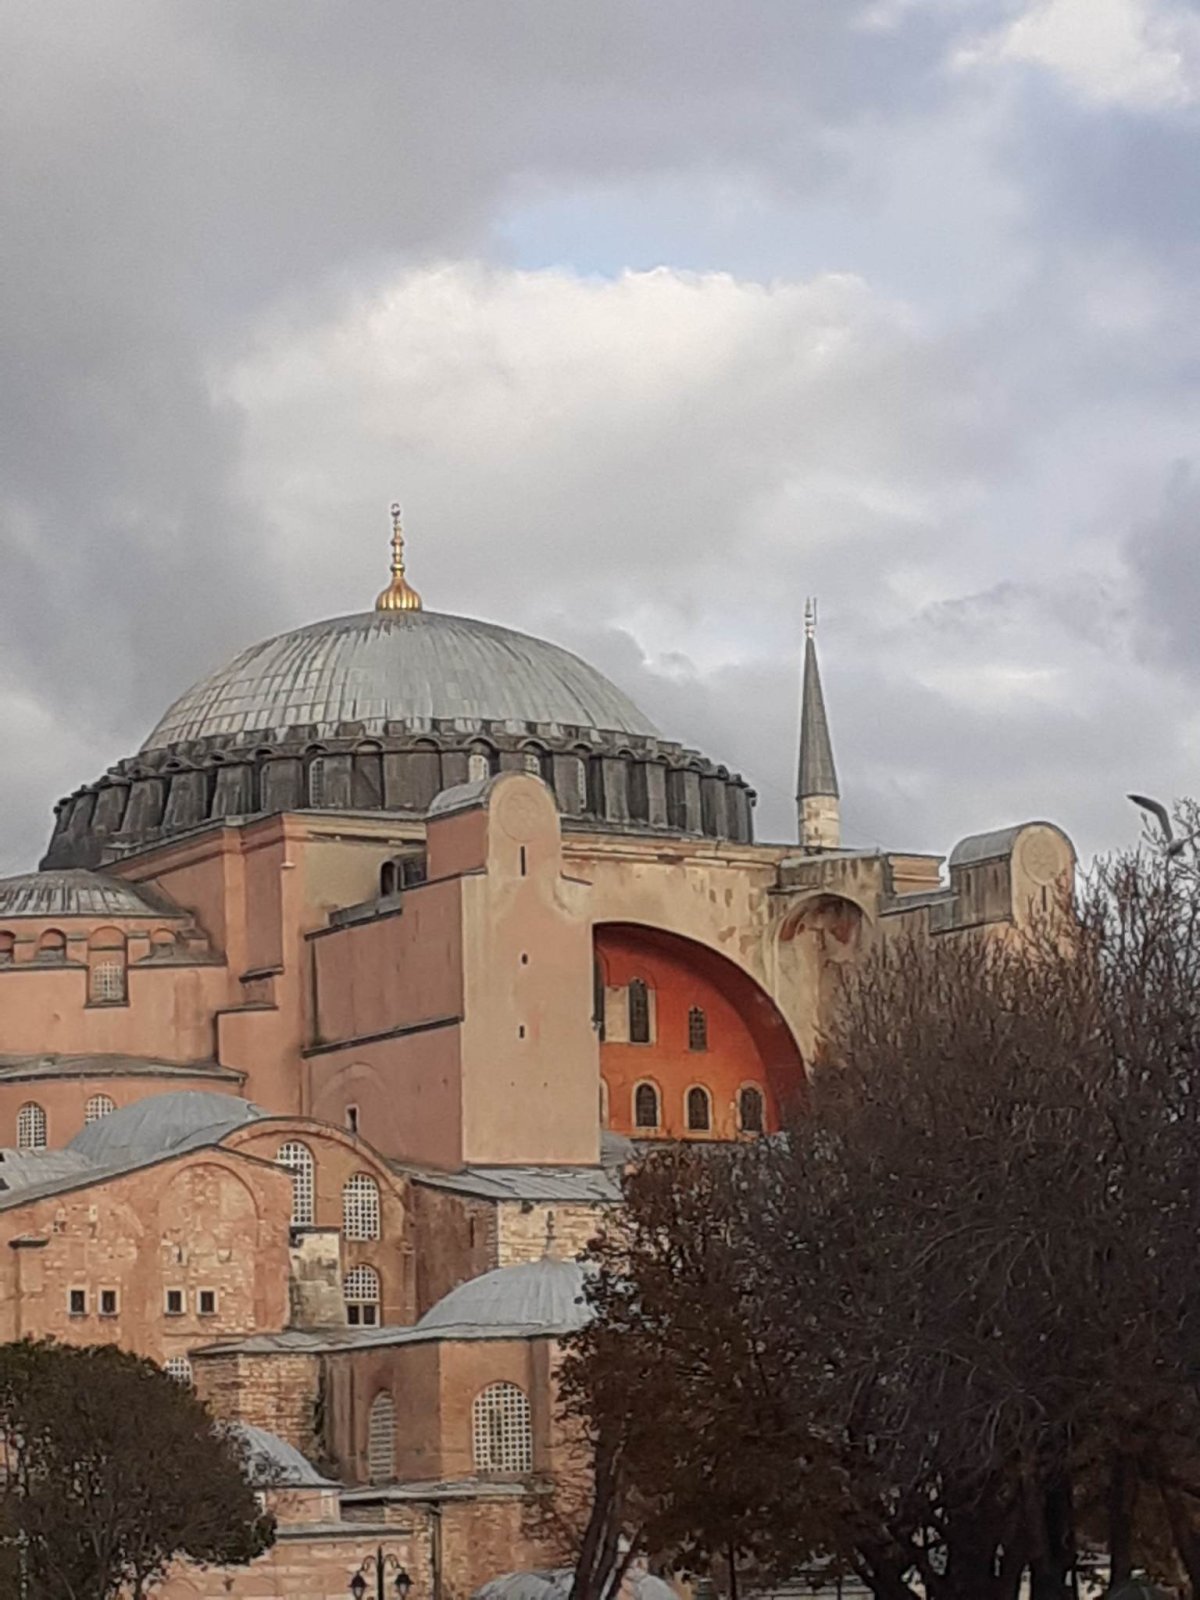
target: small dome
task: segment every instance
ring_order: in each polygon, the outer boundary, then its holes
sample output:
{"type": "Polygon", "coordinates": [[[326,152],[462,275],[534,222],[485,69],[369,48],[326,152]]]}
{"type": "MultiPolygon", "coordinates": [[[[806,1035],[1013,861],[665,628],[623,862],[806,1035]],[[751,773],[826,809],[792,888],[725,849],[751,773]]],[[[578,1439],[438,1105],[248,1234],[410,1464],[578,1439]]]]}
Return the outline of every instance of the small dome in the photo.
{"type": "Polygon", "coordinates": [[[275,1434],[243,1422],[233,1422],[229,1430],[246,1443],[251,1480],[262,1487],[303,1487],[318,1488],[332,1486],[332,1481],[322,1476],[301,1452],[275,1434]]]}
{"type": "Polygon", "coordinates": [[[120,879],[86,869],[63,869],[31,873],[0,880],[0,919],[62,917],[131,917],[162,916],[166,908],[141,889],[120,879]]]}
{"type": "Polygon", "coordinates": [[[572,1332],[585,1324],[591,1315],[584,1301],[585,1270],[576,1262],[545,1258],[538,1261],[495,1269],[452,1290],[427,1311],[416,1326],[423,1332],[452,1329],[459,1334],[505,1328],[539,1329],[551,1335],[572,1332]]]}
{"type": "Polygon", "coordinates": [[[67,1146],[99,1165],[146,1159],[196,1143],[216,1142],[237,1127],[267,1115],[260,1107],[233,1096],[202,1091],[184,1091],[148,1096],[84,1127],[67,1146]]]}
{"type": "Polygon", "coordinates": [[[362,723],[369,732],[383,733],[385,722],[425,719],[559,723],[652,737],[657,731],[632,701],[590,665],[556,645],[493,624],[422,610],[387,610],[358,614],[311,624],[249,648],[181,696],[165,714],[141,747],[148,752],[212,737],[226,740],[255,733],[270,740],[298,727],[312,728],[314,738],[333,737],[341,723],[362,723]]]}

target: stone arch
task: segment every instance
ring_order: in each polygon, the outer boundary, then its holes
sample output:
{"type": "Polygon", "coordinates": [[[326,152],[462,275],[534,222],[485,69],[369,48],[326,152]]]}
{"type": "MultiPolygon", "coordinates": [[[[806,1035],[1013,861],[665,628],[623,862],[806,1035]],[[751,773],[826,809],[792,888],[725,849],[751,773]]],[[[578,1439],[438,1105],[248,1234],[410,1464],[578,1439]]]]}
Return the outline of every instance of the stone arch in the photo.
{"type": "Polygon", "coordinates": [[[734,1138],[741,1132],[737,1121],[739,1089],[749,1081],[762,1090],[768,1132],[803,1102],[807,1081],[803,1057],[790,1025],[770,995],[740,964],[705,943],[651,924],[613,921],[594,926],[595,952],[605,974],[605,1030],[600,1043],[601,1071],[607,1083],[614,1131],[635,1134],[649,1131],[637,1126],[636,1092],[641,1083],[652,1083],[660,1094],[660,1136],[734,1138]],[[654,1024],[649,1042],[638,1042],[621,1023],[629,1015],[627,988],[641,978],[654,994],[654,1024]],[[704,1088],[711,1101],[710,1128],[688,1127],[687,1094],[696,1085],[704,1088]],[[702,1053],[694,1049],[693,1010],[704,1011],[706,1047],[702,1053]]]}
{"type": "Polygon", "coordinates": [[[776,965],[780,982],[794,992],[809,996],[813,1030],[810,1050],[818,1046],[821,1031],[835,1009],[846,972],[859,958],[874,926],[871,913],[857,898],[849,894],[819,891],[806,895],[800,903],[790,905],[776,933],[776,965]]]}
{"type": "Polygon", "coordinates": [[[351,780],[353,807],[357,809],[381,809],[384,804],[383,746],[376,740],[362,740],[355,745],[353,752],[351,780]]]}

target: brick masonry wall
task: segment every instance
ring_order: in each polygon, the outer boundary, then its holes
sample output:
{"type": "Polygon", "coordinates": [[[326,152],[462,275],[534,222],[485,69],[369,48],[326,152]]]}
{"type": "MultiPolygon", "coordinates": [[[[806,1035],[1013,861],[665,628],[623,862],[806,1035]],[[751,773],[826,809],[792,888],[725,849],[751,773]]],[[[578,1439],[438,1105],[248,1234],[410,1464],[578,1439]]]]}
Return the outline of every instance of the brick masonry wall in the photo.
{"type": "Polygon", "coordinates": [[[288,1353],[275,1354],[215,1353],[194,1356],[193,1367],[197,1394],[219,1418],[242,1421],[274,1433],[312,1459],[320,1460],[321,1448],[316,1429],[321,1388],[320,1381],[321,1358],[315,1355],[288,1353]]]}
{"type": "Polygon", "coordinates": [[[222,1150],[205,1150],[155,1164],[123,1176],[61,1192],[4,1212],[0,1242],[37,1240],[4,1251],[7,1271],[0,1323],[1,1337],[52,1336],[68,1343],[115,1343],[160,1362],[220,1337],[280,1329],[287,1318],[287,1232],[291,1187],[285,1175],[222,1150]],[[182,1293],[182,1315],[166,1314],[166,1291],[182,1293]],[[84,1315],[70,1315],[69,1294],[75,1288],[85,1295],[84,1315]],[[106,1291],[116,1296],[115,1314],[102,1315],[100,1296],[106,1291]],[[216,1295],[212,1314],[200,1314],[200,1290],[216,1295]]]}
{"type": "Polygon", "coordinates": [[[417,1182],[413,1186],[417,1297],[417,1311],[419,1316],[457,1285],[498,1265],[496,1204],[417,1182]]]}
{"type": "Polygon", "coordinates": [[[600,1204],[549,1204],[525,1202],[508,1202],[497,1207],[497,1265],[506,1266],[538,1260],[546,1254],[548,1239],[553,1254],[569,1259],[580,1254],[597,1232],[610,1207],[600,1204]]]}
{"type": "MultiPolygon", "coordinates": [[[[413,1600],[431,1600],[433,1592],[432,1551],[428,1512],[407,1508],[404,1522],[391,1525],[343,1523],[338,1528],[282,1526],[274,1548],[247,1567],[180,1567],[165,1583],[151,1591],[156,1600],[321,1600],[347,1600],[351,1575],[380,1548],[400,1562],[413,1579],[413,1600]]],[[[374,1572],[368,1573],[368,1595],[374,1597],[374,1572]]]]}

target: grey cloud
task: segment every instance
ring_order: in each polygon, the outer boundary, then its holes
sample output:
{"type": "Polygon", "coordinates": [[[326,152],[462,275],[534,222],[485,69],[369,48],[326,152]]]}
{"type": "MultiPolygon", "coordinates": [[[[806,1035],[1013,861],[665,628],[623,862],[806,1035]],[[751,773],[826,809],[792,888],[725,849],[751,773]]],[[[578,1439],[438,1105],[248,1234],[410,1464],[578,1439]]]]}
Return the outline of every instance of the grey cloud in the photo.
{"type": "MultiPolygon", "coordinates": [[[[794,621],[807,588],[834,596],[825,655],[850,824],[859,835],[942,845],[952,814],[966,827],[1057,804],[1096,843],[1120,823],[1098,796],[1108,783],[1096,702],[970,713],[919,679],[925,653],[1004,655],[1003,618],[1019,651],[1049,637],[1069,674],[1093,671],[1097,642],[1078,638],[1076,572],[1090,538],[1103,568],[1137,518],[1127,502],[1194,421],[1194,206],[1188,206],[1196,122],[1079,113],[1033,87],[977,146],[979,185],[997,184],[986,253],[1005,258],[985,287],[938,282],[979,257],[975,218],[935,202],[913,222],[887,210],[893,130],[924,118],[913,156],[966,133],[951,113],[969,89],[943,70],[965,18],[957,4],[903,7],[893,28],[856,29],[868,5],[797,6],[794,0],[612,0],[604,5],[361,2],[351,10],[292,0],[186,6],[13,0],[0,19],[0,237],[2,244],[0,439],[0,866],[22,865],[38,852],[53,798],[133,747],[171,694],[245,641],[374,592],[371,533],[397,477],[448,549],[428,549],[428,577],[454,603],[587,646],[675,729],[759,782],[764,833],[787,829],[794,738],[794,621]],[[900,256],[911,281],[931,259],[923,327],[863,326],[864,349],[792,405],[778,403],[790,379],[786,329],[769,329],[674,415],[581,435],[576,461],[544,478],[537,450],[465,471],[474,447],[415,414],[363,436],[378,465],[343,482],[321,432],[264,451],[256,417],[223,387],[228,371],[291,318],[295,343],[419,262],[501,255],[504,217],[531,189],[586,194],[611,181],[650,187],[681,174],[752,186],[790,227],[791,246],[764,235],[742,271],[787,279],[810,225],[809,202],[852,220],[825,266],[881,274],[900,256]],[[1114,339],[1077,316],[1078,283],[1100,238],[1160,253],[1170,276],[1154,334],[1114,339]],[[729,597],[720,625],[745,636],[738,666],[655,669],[603,624],[626,613],[630,584],[656,594],[684,630],[702,627],[715,584],[729,597]],[[296,534],[290,509],[307,495],[326,527],[324,543],[296,534]],[[922,624],[897,636],[896,614],[916,594],[922,624]],[[260,487],[266,458],[281,479],[278,505],[260,487]]],[[[1191,670],[1186,597],[1195,592],[1184,497],[1132,550],[1145,666],[1106,705],[1135,759],[1176,783],[1186,763],[1153,669],[1191,670]]],[[[1012,15],[1011,0],[981,0],[980,26],[1012,15]]]]}

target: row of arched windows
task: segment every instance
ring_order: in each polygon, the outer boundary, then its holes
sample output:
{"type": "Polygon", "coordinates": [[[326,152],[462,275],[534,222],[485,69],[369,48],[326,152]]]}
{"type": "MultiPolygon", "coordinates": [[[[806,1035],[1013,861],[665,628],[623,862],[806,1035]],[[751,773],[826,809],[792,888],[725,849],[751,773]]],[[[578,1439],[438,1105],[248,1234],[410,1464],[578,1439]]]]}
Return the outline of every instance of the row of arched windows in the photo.
{"type": "MultiPolygon", "coordinates": [[[[533,1469],[533,1436],[529,1399],[519,1386],[507,1381],[490,1384],[475,1396],[471,1411],[473,1470],[480,1475],[526,1475],[533,1469]]],[[[392,1395],[384,1390],[375,1396],[368,1414],[367,1460],[369,1478],[375,1483],[388,1482],[396,1476],[395,1436],[396,1432],[395,1407],[392,1395]]]]}
{"type": "MultiPolygon", "coordinates": [[[[124,935],[118,929],[101,929],[91,935],[87,952],[89,1004],[124,1004],[127,999],[127,943],[124,935]]],[[[67,940],[62,930],[48,929],[40,936],[31,964],[41,966],[65,965],[67,958],[67,940]]],[[[0,967],[12,967],[15,962],[15,934],[0,931],[0,967]]],[[[175,936],[168,931],[162,936],[173,943],[175,936]]]]}
{"type": "MultiPolygon", "coordinates": [[[[653,1043],[653,1032],[650,990],[645,980],[635,976],[630,982],[627,991],[628,1021],[628,1036],[630,1043],[653,1043]]],[[[687,1038],[689,1050],[699,1052],[707,1051],[709,1046],[707,1014],[704,1008],[694,1004],[688,1011],[687,1038]]]]}
{"type": "MultiPolygon", "coordinates": [[[[634,1093],[634,1126],[643,1131],[658,1130],[662,1125],[661,1098],[658,1086],[644,1080],[636,1086],[634,1093]]],[[[763,1133],[765,1124],[765,1105],[762,1091],[754,1085],[745,1085],[737,1093],[738,1130],[744,1133],[763,1133]]],[[[707,1088],[696,1084],[686,1091],[684,1104],[685,1124],[688,1131],[709,1133],[713,1125],[711,1096],[707,1088]]]]}
{"type": "MultiPolygon", "coordinates": [[[[34,1150],[47,1148],[48,1139],[48,1120],[45,1108],[36,1102],[28,1102],[19,1107],[16,1124],[16,1147],[20,1150],[34,1150]]],[[[92,1095],[86,1102],[84,1120],[85,1125],[89,1125],[107,1116],[116,1110],[115,1101],[105,1093],[92,1095]]]]}
{"type": "MultiPolygon", "coordinates": [[[[352,1174],[342,1188],[342,1234],[348,1241],[376,1241],[381,1235],[381,1197],[378,1182],[367,1173],[352,1174]]],[[[275,1160],[291,1174],[293,1199],[291,1221],[293,1226],[313,1226],[315,1219],[315,1160],[310,1149],[300,1141],[288,1141],[280,1147],[275,1160]]]]}

